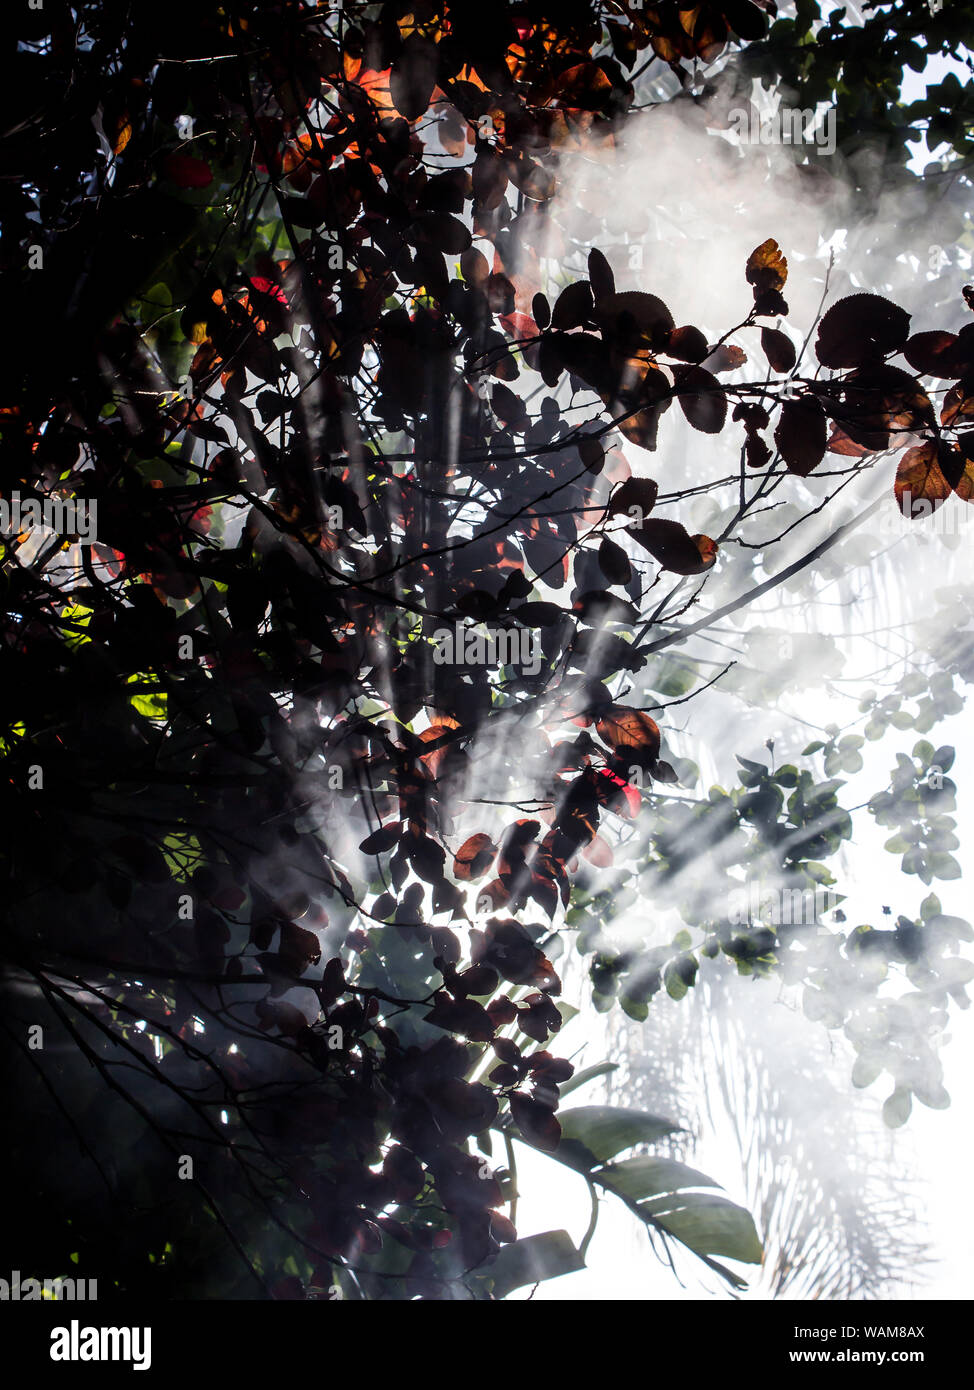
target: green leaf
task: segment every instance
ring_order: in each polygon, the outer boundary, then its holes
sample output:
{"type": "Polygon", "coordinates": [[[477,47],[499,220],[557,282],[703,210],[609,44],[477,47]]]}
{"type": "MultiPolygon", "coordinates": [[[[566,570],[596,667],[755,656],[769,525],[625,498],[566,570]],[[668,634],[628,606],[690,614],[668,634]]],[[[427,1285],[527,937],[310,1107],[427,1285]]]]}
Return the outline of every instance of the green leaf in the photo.
{"type": "Polygon", "coordinates": [[[664,984],[668,994],[676,1001],[683,999],[688,991],[688,986],[680,974],[674,962],[670,962],[665,968],[663,975],[664,984]]]}
{"type": "Polygon", "coordinates": [[[897,1087],[884,1103],[882,1113],[885,1124],[890,1128],[897,1128],[905,1124],[910,1115],[912,1108],[911,1094],[908,1089],[897,1087]]]}
{"type": "Polygon", "coordinates": [[[641,1023],[645,1022],[648,1016],[648,1006],[645,1002],[631,999],[623,994],[618,1001],[624,1013],[634,1021],[641,1023]]]}
{"type": "Polygon", "coordinates": [[[931,856],[930,865],[933,876],[941,880],[953,880],[962,877],[961,868],[957,860],[950,853],[935,853],[931,856]]]}
{"type": "Polygon", "coordinates": [[[705,1187],[720,1187],[718,1183],[704,1174],[678,1161],[650,1156],[638,1156],[607,1165],[594,1175],[599,1184],[607,1187],[616,1194],[637,1202],[664,1193],[674,1193],[686,1188],[705,1187]]]}
{"type": "Polygon", "coordinates": [[[607,1075],[618,1069],[618,1064],[610,1061],[603,1061],[577,1073],[566,1082],[559,1086],[560,1097],[564,1097],[588,1082],[600,1076],[607,1075]]]}
{"type": "Polygon", "coordinates": [[[870,1086],[878,1077],[884,1069],[881,1057],[863,1053],[857,1057],[852,1069],[852,1082],[854,1086],[861,1089],[870,1086]]]}
{"type": "Polygon", "coordinates": [[[586,1268],[585,1263],[566,1230],[555,1230],[524,1238],[503,1247],[490,1268],[495,1298],[502,1299],[517,1289],[586,1268]]]}
{"type": "Polygon", "coordinates": [[[701,1194],[687,1193],[674,1198],[663,1198],[647,1205],[660,1226],[698,1255],[717,1255],[751,1264],[761,1264],[763,1251],[752,1216],[743,1208],[725,1198],[701,1194]]]}
{"type": "Polygon", "coordinates": [[[681,1128],[672,1122],[647,1112],[608,1106],[585,1106],[558,1112],[563,1134],[557,1157],[584,1171],[638,1144],[655,1142],[681,1128]]]}
{"type": "Polygon", "coordinates": [[[932,917],[940,915],[942,911],[941,903],[938,897],[934,893],[930,893],[923,901],[920,908],[920,913],[921,919],[925,922],[932,917]]]}

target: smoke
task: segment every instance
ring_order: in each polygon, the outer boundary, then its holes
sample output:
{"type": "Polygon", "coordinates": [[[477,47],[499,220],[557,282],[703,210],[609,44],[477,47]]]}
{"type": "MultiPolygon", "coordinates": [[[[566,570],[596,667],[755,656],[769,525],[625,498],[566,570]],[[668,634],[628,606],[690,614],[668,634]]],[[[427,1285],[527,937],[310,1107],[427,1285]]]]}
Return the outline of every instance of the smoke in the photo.
{"type": "MultiPolygon", "coordinates": [[[[806,341],[823,306],[857,290],[885,294],[912,314],[912,331],[959,328],[967,315],[960,292],[970,260],[945,251],[961,233],[971,194],[967,178],[894,179],[883,152],[861,139],[852,152],[747,141],[765,116],[789,105],[789,93],[744,89],[731,62],[703,75],[695,91],[678,94],[650,72],[636,100],[661,103],[630,117],[614,145],[593,158],[565,154],[548,255],[573,244],[596,245],[609,257],[619,289],[641,289],[663,297],[678,324],[696,324],[712,343],[747,314],[751,301],[743,270],[750,251],[772,236],[788,258],[788,317],[777,324],[804,354],[797,372],[813,375],[818,363],[806,341]],[[758,103],[748,125],[737,114],[751,99],[758,103]]],[[[884,1132],[875,1095],[853,1091],[848,1076],[854,1054],[843,1038],[804,1018],[794,990],[705,969],[691,1002],[654,998],[646,1024],[625,1028],[624,1069],[612,1095],[685,1122],[699,1136],[707,1130],[722,1160],[739,1169],[771,1255],[755,1296],[878,1297],[904,1287],[922,1264],[921,1195],[908,1135],[884,1132]]],[[[701,777],[689,796],[736,781],[735,753],[760,760],[770,739],[778,762],[790,760],[829,723],[851,725],[866,687],[901,674],[953,625],[949,600],[936,611],[935,589],[970,580],[963,503],[953,498],[954,520],[905,522],[891,496],[896,450],[857,470],[832,453],[806,481],[790,477],[735,532],[691,615],[712,612],[820,546],[841,526],[876,510],[842,542],[764,598],[739,609],[718,628],[679,647],[707,673],[735,663],[713,688],[660,717],[672,752],[699,764],[701,777]]],[[[673,408],[662,420],[656,452],[622,445],[634,474],[658,480],[659,512],[717,539],[737,509],[740,440],[729,427],[720,437],[700,436],[673,408]],[[664,496],[688,489],[699,493],[668,508],[664,496]]],[[[695,914],[721,916],[737,844],[699,841],[685,846],[690,867],[674,877],[667,895],[633,904],[605,926],[612,941],[667,941],[681,923],[672,908],[689,903],[695,914]]],[[[906,897],[921,885],[901,877],[891,889],[887,855],[866,836],[839,864],[854,920],[870,921],[892,893],[906,897]]],[[[850,805],[882,786],[895,749],[892,740],[865,749],[865,767],[848,788],[850,805]]],[[[766,373],[757,328],[731,334],[749,361],[722,380],[760,382],[766,373]]],[[[661,688],[666,658],[654,658],[630,699],[640,705],[661,688]]],[[[585,275],[583,254],[562,260],[564,281],[585,275]]],[[[589,1061],[608,1040],[594,1037],[589,1061]]],[[[689,600],[693,580],[677,591],[689,600]]]]}

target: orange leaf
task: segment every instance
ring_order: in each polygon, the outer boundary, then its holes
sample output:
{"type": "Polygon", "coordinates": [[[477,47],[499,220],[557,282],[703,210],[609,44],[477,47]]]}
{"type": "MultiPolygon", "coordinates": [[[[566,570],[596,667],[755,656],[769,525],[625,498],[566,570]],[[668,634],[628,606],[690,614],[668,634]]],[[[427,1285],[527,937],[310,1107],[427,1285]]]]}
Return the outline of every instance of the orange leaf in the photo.
{"type": "Polygon", "coordinates": [[[467,839],[457,852],[454,864],[454,872],[457,878],[466,881],[480,877],[486,872],[497,852],[497,847],[487,834],[477,833],[467,839]]]}
{"type": "Polygon", "coordinates": [[[633,749],[648,753],[653,761],[658,757],[660,746],[660,732],[657,724],[645,712],[621,706],[613,706],[609,712],[597,721],[598,735],[616,751],[633,749]]]}
{"type": "Polygon", "coordinates": [[[755,249],[748,258],[746,265],[746,279],[755,288],[763,291],[767,289],[780,290],[786,282],[788,273],[788,263],[776,241],[769,238],[755,249]]]}

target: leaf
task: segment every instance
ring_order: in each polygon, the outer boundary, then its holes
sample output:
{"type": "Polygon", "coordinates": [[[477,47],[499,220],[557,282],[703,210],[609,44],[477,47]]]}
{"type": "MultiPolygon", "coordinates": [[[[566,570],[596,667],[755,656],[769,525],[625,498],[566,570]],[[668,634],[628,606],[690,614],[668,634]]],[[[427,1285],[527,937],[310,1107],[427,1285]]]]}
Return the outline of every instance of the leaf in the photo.
{"type": "Polygon", "coordinates": [[[747,40],[755,40],[763,38],[767,34],[768,20],[762,10],[748,0],[723,0],[721,10],[726,21],[740,38],[747,40]]]}
{"type": "Polygon", "coordinates": [[[559,1086],[560,1095],[563,1097],[591,1081],[601,1076],[610,1074],[618,1069],[618,1064],[610,1061],[604,1061],[584,1069],[574,1074],[571,1079],[559,1086]]]}
{"type": "Polygon", "coordinates": [[[958,335],[938,330],[912,335],[902,349],[904,358],[915,371],[942,379],[948,379],[962,376],[971,366],[974,349],[969,350],[967,354],[957,351],[958,335]]]}
{"type": "Polygon", "coordinates": [[[764,327],[761,332],[761,345],[770,365],[775,372],[784,373],[791,371],[797,360],[796,349],[790,338],[780,330],[764,327]]]}
{"type": "Polygon", "coordinates": [[[874,362],[903,347],[909,335],[910,315],[893,302],[879,295],[860,293],[843,298],[828,310],[821,321],[816,342],[816,354],[823,365],[834,368],[857,367],[874,362]]]}
{"type": "Polygon", "coordinates": [[[399,842],[402,832],[400,822],[391,822],[379,828],[360,843],[359,848],[361,852],[367,855],[378,855],[387,851],[399,842]]]}
{"type": "Polygon", "coordinates": [[[414,32],[404,42],[400,53],[392,65],[389,84],[391,99],[397,111],[409,122],[419,120],[428,109],[437,77],[439,61],[438,45],[414,32]]]}
{"type": "Polygon", "coordinates": [[[636,524],[640,524],[650,513],[655,505],[658,493],[658,485],[652,478],[628,478],[614,491],[609,501],[608,510],[609,515],[613,516],[638,510],[639,518],[636,524]]]}
{"type": "Polygon", "coordinates": [[[863,1089],[869,1087],[877,1079],[884,1069],[881,1057],[864,1053],[857,1057],[852,1069],[851,1077],[852,1083],[856,1088],[863,1089]]]}
{"type": "Polygon", "coordinates": [[[623,585],[628,584],[632,576],[631,563],[625,550],[607,536],[601,540],[598,552],[599,565],[608,583],[623,585]]]}
{"type": "Polygon", "coordinates": [[[912,1110],[912,1100],[910,1090],[906,1088],[897,1087],[884,1103],[882,1110],[883,1122],[891,1129],[899,1128],[908,1120],[912,1110]]]}
{"type": "Polygon", "coordinates": [[[415,218],[410,231],[410,239],[422,242],[433,247],[437,252],[457,257],[471,248],[471,234],[469,229],[457,218],[445,212],[430,212],[421,214],[415,218]]]}
{"type": "Polygon", "coordinates": [[[664,302],[654,295],[638,291],[627,291],[615,294],[599,302],[594,316],[604,335],[615,340],[618,347],[635,355],[646,348],[664,350],[674,324],[673,316],[664,302]]]}
{"type": "Polygon", "coordinates": [[[510,1095],[510,1105],[512,1117],[523,1135],[531,1144],[545,1152],[554,1152],[558,1147],[561,1139],[562,1129],[551,1107],[521,1092],[515,1091],[510,1095]]]}
{"type": "Polygon", "coordinates": [[[211,168],[206,161],[184,153],[170,153],[163,162],[163,171],[166,177],[181,188],[203,188],[209,186],[213,180],[211,168]]]}
{"type": "Polygon", "coordinates": [[[559,296],[553,309],[551,323],[555,330],[564,331],[581,326],[591,318],[593,307],[592,289],[588,281],[582,280],[566,287],[559,296]]]}
{"type": "Polygon", "coordinates": [[[544,331],[549,325],[551,321],[551,308],[548,300],[543,293],[539,292],[534,295],[532,302],[532,314],[539,330],[544,331]]]}
{"type": "Polygon", "coordinates": [[[615,294],[615,282],[613,273],[604,254],[595,247],[589,252],[588,263],[589,279],[595,303],[610,297],[615,294]]]}
{"type": "Polygon", "coordinates": [[[630,534],[646,548],[663,568],[682,575],[694,575],[702,573],[714,565],[718,550],[717,544],[710,538],[702,535],[690,536],[680,522],[651,518],[638,528],[632,527],[627,528],[630,534]]]}
{"type": "Polygon", "coordinates": [[[490,277],[490,269],[488,261],[482,252],[477,248],[471,247],[460,256],[460,269],[465,281],[474,286],[484,288],[490,277]]]}
{"type": "Polygon", "coordinates": [[[725,1198],[689,1193],[675,1199],[669,1198],[660,1199],[662,1210],[652,1202],[654,1220],[695,1254],[720,1256],[751,1264],[761,1264],[763,1251],[752,1217],[748,1211],[725,1198]],[[679,1204],[675,1209],[664,1206],[672,1200],[679,1204]]]}
{"type": "Polygon", "coordinates": [[[784,402],[774,434],[775,444],[785,461],[789,472],[805,478],[818,466],[824,456],[827,440],[827,424],[824,410],[820,402],[812,397],[803,397],[797,400],[784,402]]]}
{"type": "Polygon", "coordinates": [[[745,352],[738,346],[730,344],[722,344],[713,348],[704,360],[702,364],[706,369],[714,373],[735,370],[745,364],[748,360],[745,352]]]}
{"type": "Polygon", "coordinates": [[[605,449],[599,440],[592,435],[581,440],[578,447],[580,459],[587,471],[596,474],[601,472],[605,464],[605,449]]]}
{"type": "Polygon", "coordinates": [[[906,450],[899,460],[894,486],[894,494],[901,513],[910,520],[926,516],[937,510],[950,495],[951,487],[940,466],[936,441],[929,441],[922,445],[906,450]]]}
{"type": "Polygon", "coordinates": [[[763,438],[756,434],[749,434],[744,443],[746,465],[754,470],[764,467],[771,457],[771,450],[763,438]]]}
{"type": "Polygon", "coordinates": [[[504,1299],[514,1290],[586,1268],[585,1262],[566,1231],[557,1229],[521,1239],[502,1247],[489,1269],[495,1298],[504,1299]]]}
{"type": "Polygon", "coordinates": [[[520,621],[531,627],[550,626],[560,621],[565,615],[563,611],[557,604],[546,601],[538,601],[521,605],[511,611],[520,621]]]}
{"type": "Polygon", "coordinates": [[[655,761],[660,751],[660,732],[657,724],[645,712],[614,705],[611,710],[597,721],[598,735],[617,752],[639,754],[649,760],[655,761]]]}
{"type": "Polygon", "coordinates": [[[709,349],[706,338],[699,328],[690,325],[674,328],[670,333],[666,348],[667,355],[689,363],[701,363],[708,357],[709,349]]]}
{"type": "Polygon", "coordinates": [[[497,852],[497,848],[489,835],[482,833],[478,833],[469,837],[458,850],[454,862],[454,873],[457,878],[466,881],[481,877],[490,866],[497,852]]]}
{"type": "Polygon", "coordinates": [[[281,926],[280,947],[279,954],[285,967],[295,975],[299,975],[312,964],[317,963],[321,955],[321,945],[315,933],[290,922],[286,922],[281,926]]]}
{"type": "Polygon", "coordinates": [[[782,289],[787,280],[788,262],[781,252],[779,244],[773,239],[768,239],[756,248],[748,258],[745,270],[746,279],[754,288],[756,297],[759,292],[782,289]]]}
{"type": "Polygon", "coordinates": [[[690,365],[674,368],[674,377],[681,407],[688,422],[699,431],[715,434],[723,429],[727,412],[727,400],[723,389],[715,376],[701,366],[690,365]]]}
{"type": "Polygon", "coordinates": [[[446,1031],[458,1033],[476,1042],[489,1042],[494,1038],[495,1024],[482,1005],[471,999],[453,1000],[441,990],[435,997],[432,1009],[425,1017],[425,1021],[446,1031]]]}
{"type": "Polygon", "coordinates": [[[614,1158],[620,1152],[640,1144],[656,1142],[667,1135],[678,1131],[679,1127],[672,1122],[647,1112],[611,1106],[584,1106],[561,1111],[559,1116],[562,1134],[559,1156],[570,1157],[571,1166],[576,1167],[583,1161],[583,1171],[614,1158]]]}
{"type": "Polygon", "coordinates": [[[493,387],[491,395],[491,408],[504,425],[516,432],[523,432],[527,427],[529,422],[525,402],[507,387],[498,382],[493,387]]]}
{"type": "Polygon", "coordinates": [[[617,1194],[637,1202],[664,1193],[673,1193],[686,1188],[721,1186],[704,1174],[678,1161],[650,1156],[639,1156],[608,1165],[598,1171],[598,1181],[617,1194]]]}

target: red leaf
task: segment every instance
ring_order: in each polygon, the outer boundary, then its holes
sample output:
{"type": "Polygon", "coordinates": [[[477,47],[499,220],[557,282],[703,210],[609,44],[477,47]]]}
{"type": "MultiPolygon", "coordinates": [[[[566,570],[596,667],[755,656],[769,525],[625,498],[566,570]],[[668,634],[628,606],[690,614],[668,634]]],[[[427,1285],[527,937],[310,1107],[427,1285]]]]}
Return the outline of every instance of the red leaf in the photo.
{"type": "Polygon", "coordinates": [[[510,1097],[510,1102],[512,1117],[526,1139],[536,1147],[546,1152],[555,1152],[561,1139],[561,1127],[552,1110],[526,1094],[515,1091],[510,1097]]]}
{"type": "Polygon", "coordinates": [[[460,848],[455,857],[454,872],[457,878],[467,881],[481,877],[488,870],[498,850],[489,835],[478,833],[468,838],[460,848]]]}
{"type": "Polygon", "coordinates": [[[163,161],[163,170],[166,177],[178,186],[184,188],[201,188],[209,186],[213,180],[211,168],[206,161],[184,153],[171,153],[163,161]]]}

